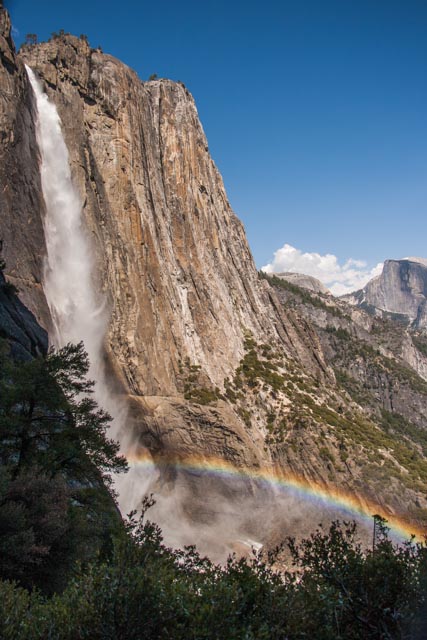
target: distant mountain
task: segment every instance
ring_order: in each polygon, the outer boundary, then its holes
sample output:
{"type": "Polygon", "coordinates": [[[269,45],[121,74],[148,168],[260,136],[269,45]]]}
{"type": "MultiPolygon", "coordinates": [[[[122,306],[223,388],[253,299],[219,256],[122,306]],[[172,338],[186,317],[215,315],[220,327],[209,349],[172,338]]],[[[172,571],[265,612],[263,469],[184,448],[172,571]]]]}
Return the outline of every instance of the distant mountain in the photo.
{"type": "Polygon", "coordinates": [[[305,288],[310,290],[316,293],[329,294],[330,292],[324,284],[319,280],[315,277],[299,273],[289,272],[275,273],[274,275],[279,278],[285,280],[297,286],[305,288]]]}
{"type": "Polygon", "coordinates": [[[389,260],[385,261],[382,273],[368,282],[364,288],[351,294],[341,297],[349,303],[360,307],[379,316],[392,316],[410,325],[415,329],[422,329],[427,328],[427,259],[411,257],[399,260],[389,260]]]}

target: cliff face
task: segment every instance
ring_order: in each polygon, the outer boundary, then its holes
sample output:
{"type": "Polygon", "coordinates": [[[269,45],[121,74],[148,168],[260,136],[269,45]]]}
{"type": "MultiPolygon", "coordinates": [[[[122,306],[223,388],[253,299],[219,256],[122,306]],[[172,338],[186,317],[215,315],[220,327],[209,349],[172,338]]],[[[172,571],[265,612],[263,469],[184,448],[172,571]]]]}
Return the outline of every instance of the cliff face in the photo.
{"type": "MultiPolygon", "coordinates": [[[[243,355],[245,334],[251,333],[258,342],[275,344],[285,358],[301,361],[307,372],[324,380],[330,376],[315,338],[308,326],[302,331],[278,304],[271,289],[258,278],[242,226],[230,208],[219,173],[213,163],[192,97],[183,85],[166,80],[142,83],[133,71],[115,59],[89,47],[85,40],[67,36],[23,50],[21,58],[38,74],[59,111],[69,152],[74,180],[80,191],[86,224],[91,233],[96,253],[100,288],[106,293],[110,308],[110,322],[107,346],[110,364],[132,397],[135,420],[142,411],[145,424],[154,421],[156,431],[165,432],[163,415],[174,415],[175,429],[159,439],[174,448],[186,440],[194,451],[191,425],[201,422],[190,413],[183,395],[195,386],[215,395],[224,390],[224,379],[233,377],[243,355]]],[[[263,458],[238,413],[219,402],[212,419],[210,407],[203,410],[207,421],[231,428],[235,435],[226,446],[220,438],[209,444],[213,430],[209,430],[196,448],[212,455],[235,456],[250,463],[263,458]]]]}
{"type": "MultiPolygon", "coordinates": [[[[327,362],[334,370],[337,382],[335,401],[330,396],[323,412],[321,407],[317,407],[311,417],[319,420],[318,427],[321,431],[326,427],[328,437],[324,444],[324,456],[329,455],[331,473],[343,474],[340,460],[353,475],[353,491],[375,491],[401,512],[408,512],[426,522],[427,508],[425,493],[427,477],[427,341],[425,333],[415,330],[394,316],[381,318],[338,298],[309,291],[273,276],[270,280],[283,304],[315,329],[327,362]]],[[[306,431],[314,433],[312,425],[308,424],[306,431]]]]}
{"type": "Polygon", "coordinates": [[[6,262],[9,279],[18,287],[23,301],[46,327],[49,323],[49,315],[42,288],[43,257],[45,253],[44,236],[42,222],[44,207],[41,191],[38,161],[38,149],[35,137],[34,115],[32,93],[23,64],[16,56],[13,42],[10,35],[11,29],[9,17],[6,11],[0,8],[0,85],[1,89],[0,110],[0,165],[3,169],[0,173],[1,238],[3,242],[3,252],[6,262]]]}
{"type": "Polygon", "coordinates": [[[378,313],[397,314],[411,324],[413,328],[423,329],[427,328],[427,265],[425,260],[414,258],[409,258],[402,260],[389,260],[385,261],[382,274],[371,280],[362,290],[343,297],[349,302],[378,313]]]}
{"type": "Polygon", "coordinates": [[[182,84],[164,80],[142,83],[133,71],[112,57],[90,48],[85,40],[66,35],[22,50],[17,58],[8,34],[8,21],[2,13],[3,26],[1,86],[10,92],[10,100],[2,101],[2,129],[5,140],[2,203],[7,222],[4,240],[8,270],[31,308],[48,329],[49,319],[41,286],[45,249],[42,222],[44,214],[35,141],[33,100],[23,68],[24,60],[40,77],[51,100],[56,103],[69,153],[74,182],[80,191],[85,223],[96,255],[98,288],[108,301],[110,320],[105,346],[110,371],[129,401],[131,429],[139,442],[164,459],[199,456],[223,458],[237,465],[274,467],[378,500],[388,511],[405,511],[408,504],[427,505],[417,482],[407,487],[401,478],[384,487],[363,476],[372,461],[354,435],[353,418],[365,429],[360,407],[356,407],[336,381],[331,366],[326,363],[323,348],[329,349],[323,335],[314,329],[311,320],[281,298],[269,281],[257,274],[241,224],[231,210],[220,175],[212,161],[192,97],[182,84]],[[16,197],[6,198],[9,189],[16,197]]]}
{"type": "Polygon", "coordinates": [[[12,357],[17,359],[24,360],[46,353],[48,346],[48,340],[46,331],[38,324],[34,316],[22,303],[17,296],[13,286],[6,282],[2,271],[0,269],[0,338],[6,339],[10,346],[12,357]]]}

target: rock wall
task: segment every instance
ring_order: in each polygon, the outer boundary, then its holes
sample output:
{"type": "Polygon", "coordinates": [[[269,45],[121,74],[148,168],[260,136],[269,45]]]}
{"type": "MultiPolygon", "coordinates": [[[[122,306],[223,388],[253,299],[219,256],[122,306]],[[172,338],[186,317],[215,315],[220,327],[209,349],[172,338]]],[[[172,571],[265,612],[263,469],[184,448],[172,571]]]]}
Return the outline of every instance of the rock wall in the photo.
{"type": "Polygon", "coordinates": [[[17,359],[24,360],[46,353],[48,346],[48,340],[46,331],[38,324],[33,314],[25,307],[16,294],[14,286],[7,282],[4,277],[3,273],[0,269],[0,338],[7,340],[10,346],[12,357],[17,359]]]}
{"type": "Polygon", "coordinates": [[[11,26],[9,17],[6,11],[0,7],[0,86],[1,90],[0,109],[0,167],[0,213],[1,217],[0,234],[8,277],[18,288],[23,301],[33,312],[37,318],[45,327],[49,327],[49,314],[42,288],[43,257],[45,253],[44,236],[42,222],[44,206],[41,190],[38,162],[38,149],[35,137],[34,116],[34,108],[31,90],[23,64],[17,57],[11,35],[11,26]]]}
{"type": "MultiPolygon", "coordinates": [[[[99,288],[107,297],[111,321],[106,346],[111,368],[134,401],[133,406],[144,406],[142,431],[150,421],[153,403],[135,401],[139,396],[158,398],[155,407],[169,405],[167,398],[172,398],[176,438],[166,438],[171,447],[180,445],[179,433],[188,430],[188,410],[183,395],[197,366],[197,383],[201,389],[224,391],[224,379],[232,377],[244,353],[244,337],[249,331],[258,342],[274,343],[286,359],[297,360],[306,371],[322,380],[331,376],[309,326],[300,329],[278,303],[269,284],[259,279],[241,224],[230,207],[220,175],[209,154],[207,143],[193,99],[183,84],[165,80],[142,83],[132,70],[112,57],[90,48],[86,40],[67,35],[32,47],[25,47],[19,55],[44,81],[49,98],[57,105],[70,155],[73,177],[80,190],[86,224],[97,256],[99,288]]],[[[231,424],[236,435],[235,447],[240,450],[238,433],[246,431],[243,421],[232,409],[217,407],[217,420],[226,427],[231,424]]],[[[205,444],[197,444],[208,453],[234,457],[233,448],[217,442],[213,450],[207,435],[205,444]]],[[[253,459],[264,458],[250,437],[253,459]]]]}

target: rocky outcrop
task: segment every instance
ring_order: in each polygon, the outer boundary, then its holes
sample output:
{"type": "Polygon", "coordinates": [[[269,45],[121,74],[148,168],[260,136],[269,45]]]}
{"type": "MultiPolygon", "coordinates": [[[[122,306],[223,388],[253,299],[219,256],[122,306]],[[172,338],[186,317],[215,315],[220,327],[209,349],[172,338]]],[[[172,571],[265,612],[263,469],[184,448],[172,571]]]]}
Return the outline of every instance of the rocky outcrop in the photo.
{"type": "Polygon", "coordinates": [[[286,280],[291,283],[297,286],[302,287],[315,292],[316,293],[321,293],[326,295],[330,293],[326,286],[319,280],[311,276],[299,273],[287,272],[280,273],[275,273],[274,275],[279,278],[286,280]]]}
{"type": "MultiPolygon", "coordinates": [[[[427,402],[427,342],[424,334],[413,329],[396,316],[379,317],[364,309],[350,305],[342,299],[313,293],[275,277],[269,277],[282,304],[293,309],[296,316],[304,319],[315,329],[327,362],[334,370],[336,376],[335,399],[331,394],[323,406],[313,406],[311,415],[306,410],[300,396],[300,418],[305,415],[305,427],[300,432],[298,445],[304,452],[303,458],[313,469],[320,461],[314,452],[313,441],[320,434],[314,430],[311,422],[317,413],[319,429],[322,422],[327,425],[328,439],[324,441],[323,456],[329,460],[329,474],[341,473],[339,459],[343,462],[352,476],[351,484],[353,492],[363,487],[363,492],[377,491],[387,503],[404,513],[406,500],[409,509],[425,521],[425,480],[427,472],[427,419],[425,410],[427,402]],[[333,446],[333,439],[340,433],[342,437],[333,446]],[[308,432],[312,437],[312,442],[307,441],[308,432]]],[[[278,453],[289,458],[291,454],[289,447],[282,446],[278,453]]],[[[316,472],[320,475],[328,469],[327,465],[316,472]]]]}
{"type": "Polygon", "coordinates": [[[348,302],[369,310],[375,313],[383,313],[401,316],[402,320],[411,324],[413,328],[427,328],[427,265],[425,259],[410,258],[401,260],[389,260],[385,261],[382,273],[368,282],[362,290],[343,297],[348,302]]]}

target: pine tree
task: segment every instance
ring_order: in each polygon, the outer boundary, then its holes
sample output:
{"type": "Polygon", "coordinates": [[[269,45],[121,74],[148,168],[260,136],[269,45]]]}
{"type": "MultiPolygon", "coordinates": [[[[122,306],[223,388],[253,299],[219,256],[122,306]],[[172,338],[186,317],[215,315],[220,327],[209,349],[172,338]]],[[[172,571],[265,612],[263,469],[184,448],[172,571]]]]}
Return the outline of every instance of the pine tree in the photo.
{"type": "Polygon", "coordinates": [[[14,479],[26,468],[36,466],[52,477],[61,474],[66,477],[70,475],[88,480],[101,476],[105,482],[110,483],[110,473],[126,470],[126,460],[118,454],[119,445],[107,437],[106,432],[112,418],[99,407],[91,396],[94,383],[86,379],[89,367],[88,357],[84,350],[83,343],[76,345],[69,344],[58,351],[51,350],[46,357],[39,357],[27,362],[13,362],[9,357],[4,343],[0,355],[0,462],[8,466],[14,479]]]}
{"type": "Polygon", "coordinates": [[[71,345],[25,362],[13,361],[8,354],[9,349],[6,340],[0,343],[0,578],[19,580],[23,586],[31,588],[35,586],[49,593],[63,588],[76,561],[90,561],[109,544],[112,531],[120,527],[120,517],[108,489],[111,483],[111,473],[127,470],[126,460],[119,454],[119,445],[105,435],[112,418],[98,407],[92,396],[93,382],[87,380],[89,361],[82,344],[71,345]]]}

